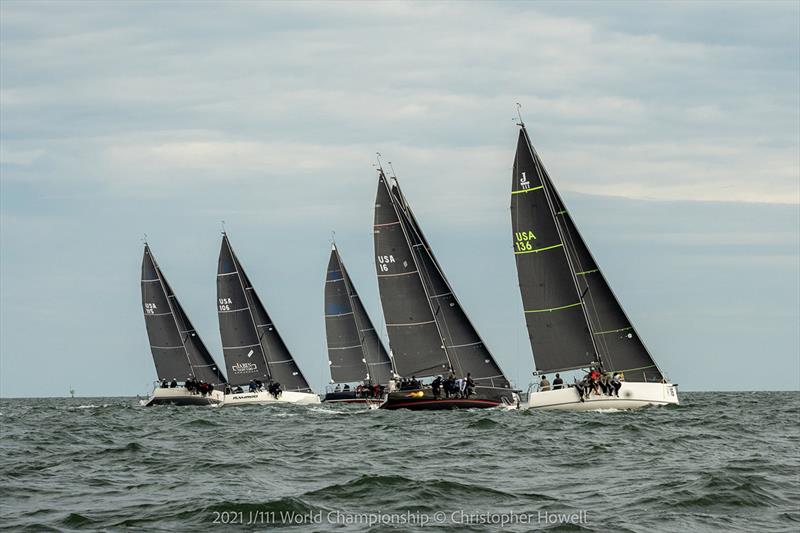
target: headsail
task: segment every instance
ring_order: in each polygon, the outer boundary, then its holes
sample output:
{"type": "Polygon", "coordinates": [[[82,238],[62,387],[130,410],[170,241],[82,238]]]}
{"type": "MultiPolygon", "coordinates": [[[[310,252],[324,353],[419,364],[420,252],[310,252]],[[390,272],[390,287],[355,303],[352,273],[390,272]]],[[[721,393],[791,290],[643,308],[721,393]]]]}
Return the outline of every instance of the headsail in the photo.
{"type": "Polygon", "coordinates": [[[335,244],[332,248],[327,271],[325,293],[325,305],[326,333],[331,374],[334,382],[342,383],[366,380],[374,383],[387,384],[391,376],[391,362],[381,341],[348,275],[335,244]]]}
{"type": "Polygon", "coordinates": [[[175,379],[182,381],[191,376],[195,378],[217,386],[226,384],[225,378],[186,315],[153,256],[149,246],[145,243],[142,265],[141,287],[143,311],[151,349],[159,380],[170,380],[175,379]]]}
{"type": "Polygon", "coordinates": [[[284,390],[311,392],[310,387],[271,320],[234,252],[226,234],[224,234],[218,263],[217,283],[219,324],[226,364],[231,385],[243,385],[254,379],[279,382],[284,390]]]}
{"type": "Polygon", "coordinates": [[[519,136],[513,174],[511,207],[515,257],[526,318],[537,369],[548,372],[589,366],[593,363],[601,363],[606,371],[624,371],[627,381],[656,381],[661,379],[661,374],[618,302],[587,247],[528,137],[526,129],[522,125],[519,136]]]}
{"type": "Polygon", "coordinates": [[[663,379],[663,375],[633,326],[593,257],[550,178],[535,149],[531,144],[532,151],[544,179],[553,195],[553,205],[576,276],[579,291],[584,295],[584,303],[597,349],[604,368],[609,371],[624,371],[626,381],[639,381],[656,382],[663,379]]]}

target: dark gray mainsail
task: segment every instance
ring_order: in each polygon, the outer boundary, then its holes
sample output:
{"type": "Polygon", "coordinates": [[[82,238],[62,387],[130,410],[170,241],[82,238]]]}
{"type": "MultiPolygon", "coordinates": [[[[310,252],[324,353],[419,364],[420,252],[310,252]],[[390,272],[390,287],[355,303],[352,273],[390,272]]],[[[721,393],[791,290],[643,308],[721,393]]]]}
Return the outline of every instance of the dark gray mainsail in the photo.
{"type": "Polygon", "coordinates": [[[374,242],[376,258],[376,267],[380,296],[396,370],[402,376],[427,376],[445,373],[451,368],[422,280],[400,219],[400,214],[392,198],[388,181],[381,170],[379,177],[376,196],[374,222],[374,242]]]}
{"type": "Polygon", "coordinates": [[[391,361],[350,279],[337,248],[333,244],[327,270],[325,292],[325,310],[326,334],[331,374],[333,382],[340,383],[367,381],[372,383],[387,384],[391,376],[391,361]]]}
{"type": "Polygon", "coordinates": [[[159,380],[170,380],[174,379],[182,381],[191,376],[198,380],[218,386],[226,384],[225,378],[186,315],[152,254],[148,244],[145,244],[142,264],[141,287],[143,309],[150,346],[159,380]]]}
{"type": "Polygon", "coordinates": [[[530,144],[537,165],[541,170],[543,179],[552,193],[554,213],[562,229],[562,235],[574,269],[579,290],[583,297],[584,303],[597,349],[604,368],[609,371],[623,371],[627,381],[638,381],[657,382],[663,379],[662,374],[622,307],[593,257],[533,146],[530,144]]]}
{"type": "Polygon", "coordinates": [[[227,235],[223,234],[218,266],[217,283],[219,324],[225,359],[231,385],[245,385],[253,379],[279,382],[284,390],[311,392],[310,387],[279,334],[230,245],[227,235]]]}
{"type": "Polygon", "coordinates": [[[514,244],[520,286],[531,343],[538,370],[545,372],[585,367],[600,362],[606,371],[624,371],[627,381],[657,381],[663,378],[661,373],[628,319],[588,249],[522,125],[519,136],[513,174],[511,207],[514,244]]]}
{"type": "Polygon", "coordinates": [[[421,274],[427,297],[439,329],[443,343],[454,372],[460,376],[465,376],[469,373],[478,385],[501,388],[509,388],[510,384],[461,305],[424,235],[409,205],[403,196],[398,183],[392,184],[393,200],[398,208],[401,223],[404,228],[421,274]]]}
{"type": "Polygon", "coordinates": [[[596,362],[595,350],[577,287],[553,212],[547,190],[543,184],[541,173],[533,157],[525,130],[521,129],[519,135],[512,176],[511,212],[514,247],[519,283],[530,340],[538,370],[549,372],[584,367],[596,362]]]}

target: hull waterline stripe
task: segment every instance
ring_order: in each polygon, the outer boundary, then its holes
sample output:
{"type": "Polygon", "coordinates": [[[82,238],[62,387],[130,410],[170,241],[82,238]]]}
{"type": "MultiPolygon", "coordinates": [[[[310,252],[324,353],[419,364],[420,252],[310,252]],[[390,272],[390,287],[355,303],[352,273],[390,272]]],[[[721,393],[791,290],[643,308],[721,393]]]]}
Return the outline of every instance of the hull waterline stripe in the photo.
{"type": "Polygon", "coordinates": [[[512,195],[525,193],[538,190],[543,188],[543,186],[538,186],[532,188],[519,190],[515,191],[512,191],[512,195]]]}
{"type": "Polygon", "coordinates": [[[532,253],[536,253],[553,249],[558,248],[563,246],[563,244],[559,244],[542,248],[520,251],[514,251],[515,255],[518,255],[532,253]]]}
{"type": "Polygon", "coordinates": [[[570,308],[580,306],[583,302],[579,302],[567,305],[554,308],[543,309],[531,310],[525,310],[524,313],[539,313],[556,311],[570,308]]]}

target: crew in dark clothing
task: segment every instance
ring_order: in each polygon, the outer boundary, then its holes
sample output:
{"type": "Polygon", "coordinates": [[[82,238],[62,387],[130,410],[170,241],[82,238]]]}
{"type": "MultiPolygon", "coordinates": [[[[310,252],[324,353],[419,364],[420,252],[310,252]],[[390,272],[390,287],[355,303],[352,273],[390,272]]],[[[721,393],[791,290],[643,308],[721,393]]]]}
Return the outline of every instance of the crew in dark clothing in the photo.
{"type": "Polygon", "coordinates": [[[191,393],[195,392],[196,388],[196,384],[193,378],[190,376],[185,380],[184,385],[187,390],[191,393]]]}
{"type": "Polygon", "coordinates": [[[273,382],[268,385],[268,392],[276,399],[278,399],[281,395],[281,387],[279,383],[277,382],[273,382]]]}
{"type": "Polygon", "coordinates": [[[170,383],[169,387],[172,388],[177,388],[177,386],[178,384],[176,379],[174,377],[170,383]]]}
{"type": "Polygon", "coordinates": [[[438,375],[431,383],[432,391],[434,399],[438,399],[440,396],[441,389],[443,381],[442,380],[442,375],[438,375]]]}
{"type": "Polygon", "coordinates": [[[351,389],[349,384],[345,384],[343,388],[343,391],[346,392],[350,392],[351,389]]]}
{"type": "Polygon", "coordinates": [[[231,394],[232,392],[232,390],[229,384],[226,384],[225,388],[224,389],[224,394],[227,395],[231,394]]]}
{"type": "Polygon", "coordinates": [[[255,380],[251,380],[249,383],[249,392],[256,392],[257,390],[256,382],[255,380]]]}
{"type": "Polygon", "coordinates": [[[557,373],[555,376],[552,386],[553,390],[563,389],[563,380],[561,379],[559,374],[557,373]]]}
{"type": "Polygon", "coordinates": [[[446,397],[449,398],[453,395],[455,395],[456,390],[455,376],[451,371],[444,383],[444,388],[446,397]]]}
{"type": "Polygon", "coordinates": [[[161,388],[168,388],[168,382],[165,377],[165,379],[162,380],[161,384],[161,388]]]}
{"type": "Polygon", "coordinates": [[[465,398],[469,398],[473,393],[475,385],[474,381],[471,377],[471,373],[467,373],[467,375],[465,379],[465,398]]]}
{"type": "Polygon", "coordinates": [[[234,388],[232,392],[235,394],[240,394],[244,392],[241,386],[236,386],[238,387],[234,388]]]}

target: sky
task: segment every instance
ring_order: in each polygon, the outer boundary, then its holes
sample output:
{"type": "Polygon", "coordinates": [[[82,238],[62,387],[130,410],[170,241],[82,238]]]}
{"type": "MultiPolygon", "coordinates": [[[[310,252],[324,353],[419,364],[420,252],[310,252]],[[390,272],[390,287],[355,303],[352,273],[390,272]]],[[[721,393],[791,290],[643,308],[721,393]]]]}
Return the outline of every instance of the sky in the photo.
{"type": "Polygon", "coordinates": [[[64,396],[72,386],[79,396],[147,394],[156,378],[142,317],[139,282],[144,235],[187,313],[218,362],[222,362],[215,304],[215,277],[222,219],[245,268],[296,360],[318,393],[329,380],[324,338],[323,287],[332,231],[354,282],[375,322],[383,324],[373,263],[372,236],[376,151],[393,164],[405,193],[457,295],[506,374],[519,387],[526,388],[534,368],[516,280],[509,215],[511,169],[518,130],[514,120],[517,102],[535,145],[611,285],[663,371],[684,390],[799,390],[800,386],[800,8],[799,2],[502,2],[227,2],[22,2],[0,1],[0,396],[64,396]]]}

